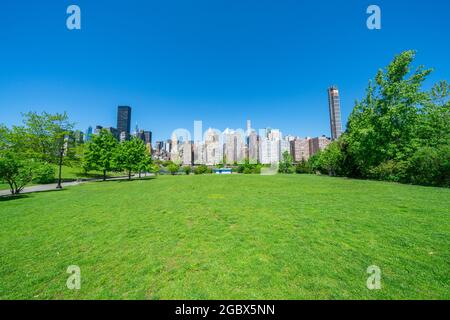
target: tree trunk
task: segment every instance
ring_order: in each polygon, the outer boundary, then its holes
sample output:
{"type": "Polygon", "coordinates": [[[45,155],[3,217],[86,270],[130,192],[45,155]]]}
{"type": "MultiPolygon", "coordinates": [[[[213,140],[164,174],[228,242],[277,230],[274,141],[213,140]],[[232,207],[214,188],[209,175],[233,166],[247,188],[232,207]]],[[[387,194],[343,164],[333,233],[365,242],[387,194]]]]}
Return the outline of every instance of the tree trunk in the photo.
{"type": "Polygon", "coordinates": [[[103,181],[106,181],[106,170],[103,170],[103,181]]]}
{"type": "Polygon", "coordinates": [[[131,170],[129,170],[128,175],[128,179],[131,180],[131,170]]]}
{"type": "Polygon", "coordinates": [[[15,194],[15,190],[13,184],[9,182],[8,183],[10,187],[10,191],[13,196],[15,194]]]}
{"type": "Polygon", "coordinates": [[[15,195],[19,194],[19,191],[20,193],[18,186],[17,188],[17,183],[15,182],[13,182],[13,187],[14,185],[13,190],[13,194],[15,195]]]}

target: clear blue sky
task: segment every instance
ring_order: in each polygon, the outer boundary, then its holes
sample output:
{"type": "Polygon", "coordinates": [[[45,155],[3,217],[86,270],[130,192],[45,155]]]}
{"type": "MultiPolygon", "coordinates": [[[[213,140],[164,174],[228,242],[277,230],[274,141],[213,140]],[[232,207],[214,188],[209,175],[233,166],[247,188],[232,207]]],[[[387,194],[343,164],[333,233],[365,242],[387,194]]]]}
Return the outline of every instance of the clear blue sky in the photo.
{"type": "Polygon", "coordinates": [[[133,107],[132,124],[154,131],[154,140],[169,138],[173,129],[180,127],[192,130],[193,120],[204,120],[204,127],[227,128],[244,128],[246,118],[252,119],[254,128],[279,128],[286,134],[315,136],[329,133],[326,88],[333,83],[341,89],[343,119],[347,119],[355,100],[362,97],[368,80],[397,53],[409,49],[418,50],[417,63],[436,68],[427,85],[439,79],[450,79],[450,0],[415,1],[405,0],[335,0],[331,1],[271,0],[226,0],[108,1],[104,0],[40,1],[2,0],[0,4],[0,122],[9,125],[21,123],[21,112],[45,110],[49,112],[67,111],[79,128],[85,130],[88,125],[116,126],[116,105],[124,104],[133,107]],[[66,7],[71,4],[80,5],[82,12],[82,31],[69,31],[66,27],[66,7]],[[382,10],[382,31],[369,31],[366,27],[366,8],[371,4],[378,4],[382,10]]]}

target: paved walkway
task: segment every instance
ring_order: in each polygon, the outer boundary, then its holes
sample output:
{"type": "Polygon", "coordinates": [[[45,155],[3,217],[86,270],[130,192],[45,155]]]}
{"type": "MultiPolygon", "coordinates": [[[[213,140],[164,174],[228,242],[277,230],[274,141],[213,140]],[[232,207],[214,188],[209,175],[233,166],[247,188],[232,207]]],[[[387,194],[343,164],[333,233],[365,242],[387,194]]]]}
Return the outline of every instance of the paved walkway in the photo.
{"type": "MultiPolygon", "coordinates": [[[[57,184],[56,183],[54,184],[48,184],[25,187],[21,192],[21,194],[25,193],[40,192],[44,191],[57,190],[56,188],[57,184]]],[[[75,181],[73,182],[66,182],[62,183],[63,188],[69,186],[77,185],[83,182],[80,182],[75,181]]],[[[9,189],[5,190],[0,190],[0,196],[12,195],[9,189]]]]}
{"type": "MultiPolygon", "coordinates": [[[[46,184],[26,187],[22,190],[20,194],[48,191],[58,190],[56,188],[57,184],[55,183],[53,184],[46,184]]],[[[63,182],[62,185],[63,189],[65,187],[78,185],[84,183],[89,182],[104,181],[101,179],[87,179],[83,180],[68,182],[63,182]]],[[[114,177],[106,179],[106,181],[117,180],[124,180],[129,178],[126,176],[122,176],[118,177],[114,177]]],[[[12,194],[9,189],[5,190],[0,190],[0,196],[7,196],[12,194]]],[[[141,177],[148,177],[154,174],[142,174],[141,177]]],[[[132,179],[136,179],[140,177],[136,174],[136,175],[132,176],[132,179]]]]}

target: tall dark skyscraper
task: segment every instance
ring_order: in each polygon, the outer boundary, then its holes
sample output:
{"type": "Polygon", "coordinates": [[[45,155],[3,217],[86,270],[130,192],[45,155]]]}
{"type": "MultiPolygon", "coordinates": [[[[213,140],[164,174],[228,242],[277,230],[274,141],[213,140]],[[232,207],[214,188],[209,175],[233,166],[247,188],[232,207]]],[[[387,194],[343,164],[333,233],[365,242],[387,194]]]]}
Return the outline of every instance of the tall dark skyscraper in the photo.
{"type": "Polygon", "coordinates": [[[330,116],[330,122],[331,136],[332,140],[336,140],[341,136],[342,132],[341,114],[340,107],[339,89],[335,86],[333,86],[328,89],[329,110],[330,116]]]}
{"type": "Polygon", "coordinates": [[[126,139],[128,139],[130,135],[131,123],[131,107],[127,106],[119,106],[118,108],[117,123],[117,128],[119,135],[124,131],[126,135],[126,139]]]}
{"type": "Polygon", "coordinates": [[[146,144],[150,144],[151,146],[152,140],[152,132],[150,131],[144,131],[144,141],[146,144]]]}

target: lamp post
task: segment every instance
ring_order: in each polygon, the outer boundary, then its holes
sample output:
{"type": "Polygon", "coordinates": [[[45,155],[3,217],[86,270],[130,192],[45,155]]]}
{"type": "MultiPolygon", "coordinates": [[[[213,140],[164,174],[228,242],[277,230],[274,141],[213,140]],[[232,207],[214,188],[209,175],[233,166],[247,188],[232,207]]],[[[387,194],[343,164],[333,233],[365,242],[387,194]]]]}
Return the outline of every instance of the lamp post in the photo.
{"type": "Polygon", "coordinates": [[[62,139],[59,150],[59,167],[58,182],[56,188],[57,189],[62,189],[62,183],[61,185],[62,179],[62,167],[64,152],[64,138],[62,138],[62,139]]]}

